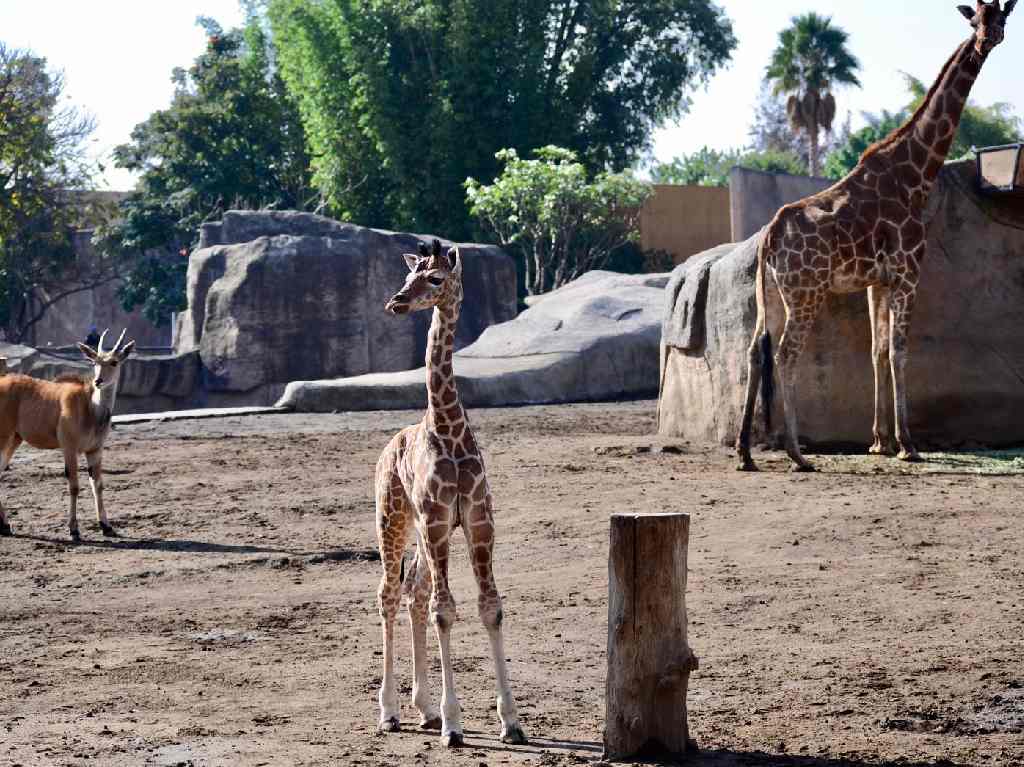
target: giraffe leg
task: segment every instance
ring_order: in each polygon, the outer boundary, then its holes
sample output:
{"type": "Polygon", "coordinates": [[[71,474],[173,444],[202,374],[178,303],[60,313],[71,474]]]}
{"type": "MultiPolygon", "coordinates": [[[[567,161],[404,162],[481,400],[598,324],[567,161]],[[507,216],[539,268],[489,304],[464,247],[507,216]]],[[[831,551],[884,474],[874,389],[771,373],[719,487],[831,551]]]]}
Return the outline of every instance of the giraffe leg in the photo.
{"type": "Polygon", "coordinates": [[[895,291],[891,299],[890,318],[890,362],[893,381],[894,397],[895,430],[899,449],[897,456],[901,461],[918,462],[922,460],[913,443],[908,426],[905,373],[910,320],[913,308],[915,293],[911,290],[895,291]]]}
{"type": "Polygon", "coordinates": [[[433,705],[429,691],[427,676],[428,661],[426,640],[431,582],[422,542],[418,540],[416,556],[406,576],[405,589],[412,636],[414,679],[412,693],[413,704],[420,714],[420,728],[427,730],[440,730],[442,725],[441,717],[437,708],[433,705]]]}
{"type": "Polygon", "coordinates": [[[786,451],[794,463],[793,470],[799,472],[813,472],[814,468],[802,455],[799,446],[796,381],[797,363],[805,345],[816,316],[825,298],[824,289],[815,291],[798,303],[794,302],[784,291],[782,295],[786,311],[785,325],[779,344],[776,360],[782,392],[786,429],[786,451]]]}
{"type": "Polygon", "coordinates": [[[501,738],[504,743],[523,744],[528,742],[518,720],[517,709],[510,687],[507,670],[502,627],[503,619],[502,601],[493,577],[493,554],[494,528],[491,501],[484,477],[479,477],[476,494],[484,493],[483,500],[474,503],[468,495],[462,498],[463,518],[463,525],[470,551],[471,560],[479,591],[478,608],[480,619],[488,633],[495,669],[497,692],[497,710],[501,723],[501,738]]]}
{"type": "MultiPolygon", "coordinates": [[[[12,458],[14,453],[20,445],[22,440],[17,434],[12,434],[6,441],[0,453],[0,473],[6,470],[12,458]]],[[[11,536],[13,533],[6,516],[3,507],[2,502],[0,502],[0,536],[11,536]]]]}
{"type": "Polygon", "coordinates": [[[894,455],[891,433],[888,402],[890,395],[889,360],[890,332],[890,292],[887,286],[873,286],[868,288],[869,315],[872,333],[872,355],[874,378],[874,406],[873,443],[869,450],[870,455],[894,455]]]}
{"type": "Polygon", "coordinates": [[[452,627],[457,617],[455,601],[448,584],[449,538],[453,516],[451,508],[427,500],[424,512],[418,515],[419,533],[425,545],[430,572],[432,592],[429,604],[429,617],[437,636],[442,672],[441,713],[442,717],[441,738],[443,745],[450,748],[461,747],[464,743],[460,702],[456,693],[450,641],[452,627]]]}
{"type": "Polygon", "coordinates": [[[763,312],[759,312],[757,323],[748,352],[747,383],[741,427],[736,446],[741,463],[737,468],[741,471],[757,471],[757,467],[752,460],[750,453],[750,435],[760,383],[763,362],[761,351],[761,337],[764,331],[764,323],[763,312]]]}
{"type": "Polygon", "coordinates": [[[376,522],[378,542],[383,570],[383,575],[378,592],[379,609],[382,622],[383,644],[383,675],[379,695],[380,715],[378,729],[381,733],[398,731],[400,727],[400,711],[394,667],[395,622],[401,599],[401,566],[406,540],[408,524],[408,506],[397,472],[393,471],[376,478],[376,522]]]}

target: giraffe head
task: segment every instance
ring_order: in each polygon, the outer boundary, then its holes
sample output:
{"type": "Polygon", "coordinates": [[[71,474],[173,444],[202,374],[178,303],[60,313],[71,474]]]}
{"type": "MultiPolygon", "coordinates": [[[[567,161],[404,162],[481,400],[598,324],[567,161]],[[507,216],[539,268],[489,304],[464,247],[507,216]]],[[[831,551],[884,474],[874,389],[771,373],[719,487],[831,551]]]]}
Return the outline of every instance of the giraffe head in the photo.
{"type": "Polygon", "coordinates": [[[400,315],[431,308],[436,305],[462,301],[462,259],[456,247],[450,248],[446,254],[442,252],[442,244],[435,238],[429,250],[425,244],[419,243],[419,254],[403,254],[410,271],[403,287],[387,304],[385,309],[393,314],[400,315]]]}
{"type": "Polygon", "coordinates": [[[1003,41],[1005,25],[1007,19],[1014,9],[1018,0],[1007,0],[1004,8],[999,0],[988,2],[981,0],[976,0],[976,8],[964,5],[958,6],[959,10],[970,22],[975,31],[975,49],[980,56],[986,56],[999,44],[1003,41]]]}

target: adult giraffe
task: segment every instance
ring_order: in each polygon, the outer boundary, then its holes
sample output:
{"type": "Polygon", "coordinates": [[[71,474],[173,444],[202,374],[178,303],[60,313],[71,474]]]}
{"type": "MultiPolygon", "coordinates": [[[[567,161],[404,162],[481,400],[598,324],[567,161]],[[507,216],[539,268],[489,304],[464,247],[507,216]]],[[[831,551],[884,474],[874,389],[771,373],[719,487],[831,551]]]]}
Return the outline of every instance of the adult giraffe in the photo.
{"type": "Polygon", "coordinates": [[[478,611],[490,640],[498,687],[497,712],[502,724],[501,739],[508,743],[525,743],[508,679],[502,631],[502,604],[492,573],[494,526],[491,497],[482,457],[457,392],[452,362],[456,326],[463,295],[461,258],[455,247],[443,255],[440,241],[434,240],[431,252],[421,243],[419,255],[405,255],[410,272],[403,287],[385,307],[394,314],[434,308],[426,352],[428,405],[423,421],[400,431],[382,452],[376,467],[376,525],[384,573],[379,591],[384,647],[384,671],[379,695],[381,732],[398,731],[400,723],[394,664],[394,624],[401,596],[401,565],[406,546],[415,529],[418,553],[405,580],[413,642],[413,703],[420,714],[422,729],[440,729],[444,746],[463,746],[460,703],[456,695],[449,636],[456,617],[456,606],[448,584],[449,537],[461,524],[470,548],[470,557],[479,590],[478,611]],[[428,615],[437,633],[442,669],[441,714],[433,707],[427,687],[426,630],[428,615]]]}
{"type": "Polygon", "coordinates": [[[757,470],[750,456],[750,430],[760,381],[769,432],[773,381],[772,343],[766,316],[766,272],[770,273],[779,291],[785,311],[785,324],[774,365],[778,367],[785,414],[786,448],[796,471],[814,471],[813,466],[802,456],[798,442],[795,365],[827,294],[867,290],[872,330],[875,401],[872,454],[891,454],[886,396],[891,365],[898,458],[908,461],[920,460],[908,430],[905,379],[908,333],[926,242],[923,212],[933,185],[949,150],[969,93],[989,53],[1003,40],[1005,23],[1018,0],[977,2],[976,8],[957,7],[975,29],[973,35],[955,50],[914,115],[891,135],[869,148],[851,173],[829,189],[782,208],[763,233],[759,247],[756,283],[757,323],[749,353],[746,397],[737,448],[743,470],[757,470]]]}

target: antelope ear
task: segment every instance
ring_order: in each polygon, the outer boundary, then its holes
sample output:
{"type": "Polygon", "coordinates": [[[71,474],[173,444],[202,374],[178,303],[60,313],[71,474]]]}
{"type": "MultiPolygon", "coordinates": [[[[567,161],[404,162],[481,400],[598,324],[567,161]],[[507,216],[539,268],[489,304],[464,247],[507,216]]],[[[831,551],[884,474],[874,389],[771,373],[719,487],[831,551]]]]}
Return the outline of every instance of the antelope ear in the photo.
{"type": "Polygon", "coordinates": [[[451,273],[458,276],[462,274],[462,259],[458,250],[457,247],[451,247],[447,253],[447,258],[449,262],[451,273]]]}
{"type": "Polygon", "coordinates": [[[97,362],[97,353],[94,349],[87,345],[83,343],[78,343],[77,346],[84,356],[93,362],[97,362]]]}
{"type": "Polygon", "coordinates": [[[1012,12],[1017,4],[1017,0],[1008,0],[1005,6],[1004,11],[1004,19],[1008,17],[1012,12]]]}
{"type": "Polygon", "coordinates": [[[964,5],[959,5],[958,9],[965,18],[969,21],[973,22],[976,14],[976,11],[968,6],[964,5]]]}
{"type": "Polygon", "coordinates": [[[135,349],[135,341],[131,340],[121,348],[118,355],[121,360],[125,359],[133,353],[135,349]]]}
{"type": "Polygon", "coordinates": [[[417,268],[419,261],[419,257],[413,254],[405,253],[403,257],[408,267],[411,272],[415,272],[417,268]]]}

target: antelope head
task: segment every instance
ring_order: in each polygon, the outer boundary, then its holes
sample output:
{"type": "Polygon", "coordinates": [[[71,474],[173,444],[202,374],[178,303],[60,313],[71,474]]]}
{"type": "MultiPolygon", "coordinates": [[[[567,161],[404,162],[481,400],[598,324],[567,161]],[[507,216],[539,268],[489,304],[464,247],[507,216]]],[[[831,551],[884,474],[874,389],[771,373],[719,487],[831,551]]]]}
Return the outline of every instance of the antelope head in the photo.
{"type": "Polygon", "coordinates": [[[117,342],[111,350],[104,350],[103,345],[109,329],[105,329],[95,349],[83,343],[79,343],[78,347],[82,354],[94,364],[94,375],[93,384],[97,391],[116,383],[119,377],[121,363],[134,352],[135,341],[131,340],[122,345],[127,331],[123,330],[117,342]]]}

